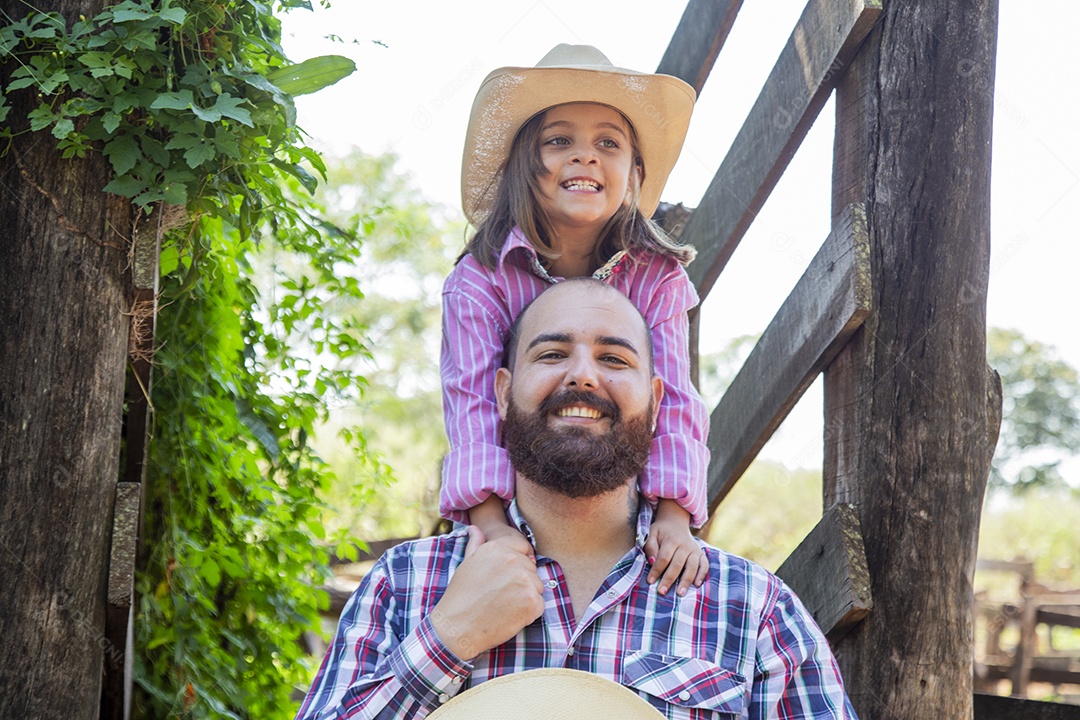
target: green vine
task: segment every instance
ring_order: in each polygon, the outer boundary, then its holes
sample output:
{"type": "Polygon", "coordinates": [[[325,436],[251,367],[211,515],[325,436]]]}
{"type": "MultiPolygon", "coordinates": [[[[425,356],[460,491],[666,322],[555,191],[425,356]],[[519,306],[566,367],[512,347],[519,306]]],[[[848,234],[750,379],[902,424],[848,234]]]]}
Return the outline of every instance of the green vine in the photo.
{"type": "MultiPolygon", "coordinates": [[[[135,651],[135,716],[170,718],[291,718],[296,709],[293,693],[309,684],[312,667],[300,639],[318,626],[329,550],[346,556],[354,544],[344,534],[324,531],[322,495],[334,478],[309,441],[334,399],[356,403],[366,382],[349,368],[353,357],[367,353],[362,326],[322,310],[327,305],[363,299],[355,273],[361,239],[357,232],[328,224],[310,194],[325,169],[319,154],[303,145],[292,97],[323,88],[355,70],[350,60],[331,55],[292,65],[280,47],[280,23],[273,11],[310,7],[306,0],[280,0],[275,7],[253,0],[123,0],[91,18],[71,19],[27,7],[24,17],[0,16],[0,63],[6,71],[0,102],[0,153],[21,133],[51,133],[63,158],[72,163],[100,152],[111,164],[112,178],[102,190],[125,197],[146,213],[164,205],[185,206],[187,221],[164,237],[153,390],[154,426],[149,450],[143,532],[147,562],[136,580],[135,651]],[[255,257],[262,265],[271,252],[274,285],[261,293],[255,257]]],[[[366,447],[363,434],[351,428],[342,435],[367,472],[348,501],[362,504],[389,472],[366,447]]]]}

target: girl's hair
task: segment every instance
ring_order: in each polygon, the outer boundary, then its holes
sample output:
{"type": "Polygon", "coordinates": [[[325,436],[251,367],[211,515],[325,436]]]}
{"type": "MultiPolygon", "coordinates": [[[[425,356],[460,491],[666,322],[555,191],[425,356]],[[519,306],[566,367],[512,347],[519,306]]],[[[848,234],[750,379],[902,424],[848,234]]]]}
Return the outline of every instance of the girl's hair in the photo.
{"type": "MultiPolygon", "coordinates": [[[[492,210],[469,241],[459,260],[469,253],[488,269],[495,269],[500,252],[510,231],[517,225],[541,258],[554,259],[559,254],[551,249],[549,223],[536,198],[540,191],[537,178],[548,172],[541,158],[539,138],[545,110],[529,119],[517,132],[500,176],[496,199],[492,210]]],[[[629,203],[621,205],[603,228],[594,251],[594,264],[597,268],[618,251],[645,251],[670,257],[685,265],[692,261],[697,252],[692,246],[680,244],[673,240],[654,222],[642,214],[638,207],[640,187],[645,171],[638,146],[636,131],[624,116],[630,131],[634,167],[630,177],[631,198],[629,203]]]]}

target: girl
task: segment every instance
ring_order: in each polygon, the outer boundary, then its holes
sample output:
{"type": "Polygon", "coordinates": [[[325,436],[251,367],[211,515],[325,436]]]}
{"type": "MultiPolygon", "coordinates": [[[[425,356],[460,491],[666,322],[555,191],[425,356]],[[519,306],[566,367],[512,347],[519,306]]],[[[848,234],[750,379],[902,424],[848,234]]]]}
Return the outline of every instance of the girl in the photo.
{"type": "Polygon", "coordinates": [[[440,512],[448,519],[476,524],[489,540],[511,532],[502,503],[514,495],[514,473],[506,453],[499,445],[499,418],[494,395],[494,377],[501,364],[504,343],[515,316],[548,285],[565,278],[592,275],[623,291],[644,315],[650,327],[664,393],[649,461],[639,482],[642,493],[658,507],[645,549],[651,565],[648,582],[659,582],[661,595],[675,586],[679,596],[704,581],[708,566],[689,529],[704,522],[708,414],[689,378],[687,313],[699,300],[682,266],[693,258],[693,249],[675,244],[649,219],[681,149],[695,98],[694,89],[675,77],[645,74],[612,66],[605,56],[590,46],[558,45],[533,68],[501,68],[487,76],[474,102],[465,144],[462,183],[464,212],[477,231],[445,284],[441,362],[445,420],[451,448],[444,462],[440,512]]]}

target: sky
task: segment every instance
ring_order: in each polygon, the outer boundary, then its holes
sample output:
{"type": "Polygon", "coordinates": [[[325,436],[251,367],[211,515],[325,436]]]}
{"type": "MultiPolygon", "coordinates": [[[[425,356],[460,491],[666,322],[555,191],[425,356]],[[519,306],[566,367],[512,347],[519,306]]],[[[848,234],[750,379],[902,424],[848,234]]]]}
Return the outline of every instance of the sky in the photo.
{"type": "MultiPolygon", "coordinates": [[[[486,73],[500,66],[531,66],[559,42],[592,44],[602,50],[616,66],[654,72],[680,19],[684,4],[639,0],[548,0],[519,2],[487,0],[365,2],[336,0],[329,9],[292,13],[285,21],[285,50],[295,62],[331,52],[354,58],[358,71],[336,85],[298,100],[298,121],[316,148],[334,155],[355,146],[368,153],[396,152],[398,167],[426,197],[460,216],[460,162],[471,101],[486,73]]],[[[992,179],[992,241],[988,325],[1018,329],[1031,339],[1055,346],[1063,359],[1080,369],[1080,339],[1075,292],[1080,262],[1080,138],[1076,116],[1080,110],[1079,57],[1074,48],[1075,27],[1080,27],[1080,4],[1072,0],[1049,0],[1034,7],[1019,0],[1000,0],[992,179]]],[[[763,331],[829,232],[833,107],[830,100],[702,307],[701,351],[718,350],[737,337],[763,331]]],[[[671,176],[661,199],[697,207],[805,5],[804,0],[747,0],[699,98],[680,160],[671,176]]],[[[794,467],[821,466],[821,381],[812,386],[760,456],[794,467]]],[[[1080,457],[1064,465],[1066,477],[1080,484],[1080,457]]]]}

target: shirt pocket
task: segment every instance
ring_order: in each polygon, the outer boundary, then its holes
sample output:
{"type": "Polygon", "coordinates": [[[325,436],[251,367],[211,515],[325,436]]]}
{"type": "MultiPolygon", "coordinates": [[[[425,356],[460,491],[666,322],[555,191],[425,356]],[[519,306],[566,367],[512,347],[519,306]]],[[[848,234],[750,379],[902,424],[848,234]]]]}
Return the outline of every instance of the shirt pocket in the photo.
{"type": "Polygon", "coordinates": [[[746,702],[746,682],[743,676],[707,660],[642,651],[637,651],[630,654],[625,661],[623,671],[623,684],[681,708],[703,710],[738,717],[743,713],[746,702]]]}

